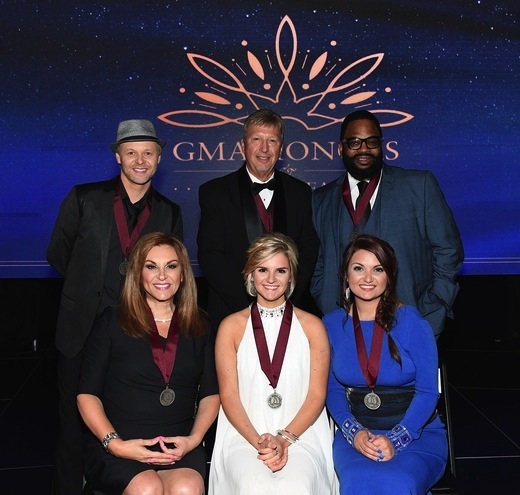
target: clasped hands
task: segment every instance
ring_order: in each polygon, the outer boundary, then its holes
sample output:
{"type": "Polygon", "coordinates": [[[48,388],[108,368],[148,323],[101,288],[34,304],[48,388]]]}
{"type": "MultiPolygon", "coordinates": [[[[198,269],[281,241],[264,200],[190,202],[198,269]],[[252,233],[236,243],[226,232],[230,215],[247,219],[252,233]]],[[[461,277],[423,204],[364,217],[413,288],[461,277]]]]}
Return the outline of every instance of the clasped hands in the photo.
{"type": "Polygon", "coordinates": [[[185,455],[196,447],[190,437],[183,436],[169,437],[159,436],[153,439],[138,439],[126,440],[116,439],[111,441],[110,446],[110,452],[117,457],[135,460],[153,465],[171,465],[180,460],[185,455]]]}
{"type": "Polygon", "coordinates": [[[288,459],[288,450],[289,444],[284,439],[277,435],[273,435],[269,433],[263,433],[258,439],[258,449],[257,447],[258,454],[257,458],[263,462],[272,472],[280,471],[286,464],[288,459]]]}
{"type": "Polygon", "coordinates": [[[361,430],[355,434],[353,441],[354,446],[358,452],[370,459],[377,462],[385,462],[391,460],[395,454],[395,450],[391,441],[386,435],[376,434],[371,433],[369,430],[361,430]]]}

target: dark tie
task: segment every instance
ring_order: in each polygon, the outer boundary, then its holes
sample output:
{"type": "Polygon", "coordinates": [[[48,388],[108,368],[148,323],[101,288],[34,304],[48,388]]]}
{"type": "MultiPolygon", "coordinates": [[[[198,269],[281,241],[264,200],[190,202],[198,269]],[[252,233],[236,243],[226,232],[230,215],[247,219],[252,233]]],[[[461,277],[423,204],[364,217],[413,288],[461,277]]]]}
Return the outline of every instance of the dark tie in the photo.
{"type": "Polygon", "coordinates": [[[265,183],[261,183],[253,182],[252,185],[252,190],[254,195],[256,195],[260,193],[263,189],[267,189],[274,190],[275,186],[275,180],[273,177],[272,179],[265,183]]]}
{"type": "MultiPolygon", "coordinates": [[[[366,181],[360,181],[357,186],[359,191],[359,195],[356,201],[356,211],[361,200],[361,198],[368,184],[366,181]]],[[[370,202],[369,201],[366,208],[360,221],[360,226],[364,226],[368,220],[369,216],[370,216],[371,210],[370,202]]]]}

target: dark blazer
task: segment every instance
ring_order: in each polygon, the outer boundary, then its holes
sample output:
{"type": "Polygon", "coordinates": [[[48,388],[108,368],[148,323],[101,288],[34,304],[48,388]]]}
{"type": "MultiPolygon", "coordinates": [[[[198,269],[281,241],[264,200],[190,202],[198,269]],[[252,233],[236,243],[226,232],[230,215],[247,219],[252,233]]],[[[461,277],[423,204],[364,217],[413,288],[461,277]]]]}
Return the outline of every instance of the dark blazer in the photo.
{"type": "MultiPolygon", "coordinates": [[[[199,190],[199,202],[201,210],[201,216],[197,240],[198,244],[198,261],[209,283],[208,304],[208,311],[211,322],[215,329],[224,317],[246,307],[250,301],[245,290],[242,272],[247,259],[246,250],[255,239],[264,233],[251,190],[249,177],[245,165],[237,171],[225,176],[214,179],[202,185],[199,190]]],[[[273,231],[289,235],[295,242],[299,252],[298,280],[292,299],[296,305],[303,301],[307,304],[310,297],[308,290],[318,251],[319,241],[313,226],[311,204],[311,188],[301,181],[280,171],[275,171],[274,210],[273,231]]]]}
{"type": "MultiPolygon", "coordinates": [[[[117,179],[74,186],[62,203],[46,253],[49,264],[64,277],[56,334],[56,345],[59,351],[69,358],[76,356],[81,350],[94,322],[95,317],[100,310],[99,305],[103,290],[111,233],[115,225],[113,212],[114,188],[117,179]]],[[[182,240],[182,220],[180,207],[153,189],[151,215],[144,228],[141,235],[157,231],[168,232],[182,240]]]]}
{"type": "MultiPolygon", "coordinates": [[[[459,288],[456,278],[462,265],[464,254],[460,234],[451,211],[434,175],[428,171],[411,170],[385,165],[372,213],[361,232],[375,235],[387,241],[394,248],[399,266],[397,285],[397,295],[403,303],[415,306],[430,323],[436,336],[442,331],[446,316],[451,314],[451,308],[459,288]]],[[[311,291],[322,311],[327,313],[339,307],[341,282],[340,268],[342,256],[353,228],[353,223],[342,199],[342,185],[344,180],[343,176],[313,192],[313,210],[315,226],[320,238],[321,246],[311,286],[311,291]]]]}

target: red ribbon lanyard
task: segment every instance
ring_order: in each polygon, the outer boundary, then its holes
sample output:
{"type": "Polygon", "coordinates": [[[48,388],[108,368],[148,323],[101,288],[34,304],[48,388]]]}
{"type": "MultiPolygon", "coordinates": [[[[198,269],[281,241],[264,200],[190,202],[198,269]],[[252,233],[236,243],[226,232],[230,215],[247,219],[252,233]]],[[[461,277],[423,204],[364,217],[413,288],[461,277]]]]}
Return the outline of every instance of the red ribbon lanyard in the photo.
{"type": "Polygon", "coordinates": [[[254,336],[261,367],[269,381],[271,386],[275,389],[279,379],[286,350],[289,336],[293,313],[293,308],[292,304],[288,299],[284,312],[273,356],[273,359],[271,363],[264,329],[256,302],[253,302],[251,308],[251,316],[254,336]]]}
{"type": "Polygon", "coordinates": [[[383,338],[385,331],[375,320],[370,352],[370,356],[367,357],[366,347],[356,306],[354,303],[353,308],[353,320],[355,340],[359,363],[364,377],[370,389],[374,389],[377,379],[380,367],[380,360],[382,349],[383,338]]]}
{"type": "Polygon", "coordinates": [[[120,185],[117,181],[115,188],[115,193],[113,209],[116,221],[116,224],[120,242],[124,256],[127,257],[130,251],[137,241],[146,223],[150,216],[151,210],[151,195],[149,195],[146,205],[144,209],[139,216],[138,221],[131,235],[129,233],[120,192],[120,185]]]}
{"type": "Polygon", "coordinates": [[[352,219],[355,229],[357,229],[365,211],[376,188],[381,175],[381,171],[380,169],[376,176],[371,178],[362,196],[358,202],[358,207],[354,209],[348,177],[348,173],[345,177],[342,196],[344,203],[352,219]]]}
{"type": "Polygon", "coordinates": [[[151,346],[154,361],[161,372],[165,384],[168,385],[170,380],[171,374],[173,370],[178,345],[179,335],[179,329],[177,319],[174,314],[170,323],[166,345],[164,349],[156,324],[150,311],[151,326],[152,332],[148,335],[151,346]]]}

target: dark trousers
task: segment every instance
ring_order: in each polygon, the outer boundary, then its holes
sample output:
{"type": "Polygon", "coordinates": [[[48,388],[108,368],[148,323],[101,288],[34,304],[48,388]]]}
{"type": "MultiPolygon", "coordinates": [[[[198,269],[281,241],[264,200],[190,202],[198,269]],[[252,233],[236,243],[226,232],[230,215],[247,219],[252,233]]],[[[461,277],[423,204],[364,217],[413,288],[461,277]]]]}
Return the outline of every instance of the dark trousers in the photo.
{"type": "Polygon", "coordinates": [[[57,443],[54,473],[54,495],[81,495],[83,487],[83,459],[82,455],[83,439],[83,423],[77,408],[76,396],[81,368],[82,352],[77,356],[71,359],[67,358],[60,353],[58,360],[59,417],[60,421],[57,443]]]}

